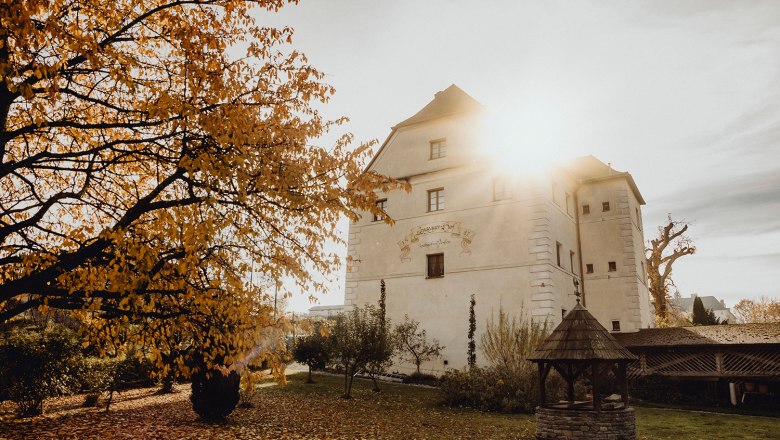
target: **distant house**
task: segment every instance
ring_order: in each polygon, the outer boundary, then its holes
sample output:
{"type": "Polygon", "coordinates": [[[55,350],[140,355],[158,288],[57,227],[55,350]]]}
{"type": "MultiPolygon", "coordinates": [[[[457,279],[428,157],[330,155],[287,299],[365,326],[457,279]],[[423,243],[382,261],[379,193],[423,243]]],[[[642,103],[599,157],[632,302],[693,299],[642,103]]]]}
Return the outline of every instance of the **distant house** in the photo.
{"type": "MultiPolygon", "coordinates": [[[[730,308],[726,307],[724,300],[720,300],[713,296],[698,296],[702,301],[704,308],[708,310],[712,310],[717,318],[722,322],[727,322],[730,324],[737,324],[737,317],[731,313],[730,308]]],[[[670,304],[684,314],[690,319],[692,315],[694,299],[699,295],[695,294],[690,295],[690,297],[682,298],[679,294],[670,299],[670,304]]]]}
{"type": "Polygon", "coordinates": [[[308,312],[309,316],[331,318],[329,317],[334,317],[340,313],[344,312],[346,306],[342,305],[322,305],[309,308],[308,312]]]}

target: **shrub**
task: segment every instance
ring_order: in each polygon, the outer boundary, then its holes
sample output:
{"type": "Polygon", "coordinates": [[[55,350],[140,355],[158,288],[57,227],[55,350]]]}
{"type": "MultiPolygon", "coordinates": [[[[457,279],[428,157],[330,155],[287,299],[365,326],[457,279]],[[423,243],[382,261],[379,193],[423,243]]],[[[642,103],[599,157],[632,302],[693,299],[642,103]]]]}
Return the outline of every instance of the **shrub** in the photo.
{"type": "Polygon", "coordinates": [[[324,369],[329,359],[329,352],[328,337],[323,335],[323,330],[320,325],[315,324],[311,334],[299,337],[294,341],[292,352],[293,358],[298,362],[308,366],[308,374],[307,383],[312,383],[312,369],[324,369]]]}
{"type": "MultiPolygon", "coordinates": [[[[481,349],[490,366],[485,368],[471,367],[469,371],[448,371],[442,379],[441,387],[445,403],[452,406],[465,406],[487,411],[515,413],[532,411],[538,404],[538,372],[536,366],[527,359],[533,352],[537,344],[544,340],[548,332],[547,324],[533,322],[527,319],[521,307],[517,316],[510,317],[500,307],[497,321],[491,317],[481,338],[481,349]]],[[[548,395],[554,399],[558,397],[556,393],[562,389],[559,377],[552,375],[548,379],[548,395]]]]}
{"type": "Polygon", "coordinates": [[[78,389],[78,375],[82,361],[80,349],[72,332],[61,329],[43,333],[24,331],[15,331],[10,334],[0,348],[0,394],[0,399],[9,399],[15,403],[18,415],[23,417],[41,414],[43,410],[43,402],[46,397],[65,394],[78,389]]]}
{"type": "Polygon", "coordinates": [[[123,359],[114,361],[113,366],[114,371],[112,382],[110,385],[111,390],[122,390],[155,386],[156,382],[153,375],[154,367],[151,361],[147,357],[137,358],[131,354],[123,359]]]}
{"type": "Polygon", "coordinates": [[[240,375],[236,371],[224,372],[216,369],[208,372],[200,371],[192,375],[192,392],[190,398],[194,410],[202,420],[210,422],[222,420],[230,414],[239,402],[240,375]]]}
{"type": "Polygon", "coordinates": [[[437,376],[430,374],[423,373],[419,373],[415,372],[403,378],[403,383],[413,384],[417,384],[433,386],[437,386],[440,384],[440,380],[437,376]]]}

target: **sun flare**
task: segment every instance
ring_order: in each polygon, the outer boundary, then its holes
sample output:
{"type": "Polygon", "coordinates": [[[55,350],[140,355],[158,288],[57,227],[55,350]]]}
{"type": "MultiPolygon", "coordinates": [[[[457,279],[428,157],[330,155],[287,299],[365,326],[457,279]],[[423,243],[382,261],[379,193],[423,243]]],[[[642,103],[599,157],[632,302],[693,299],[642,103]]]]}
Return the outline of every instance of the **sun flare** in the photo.
{"type": "Polygon", "coordinates": [[[484,130],[488,153],[496,168],[502,172],[512,174],[541,172],[554,163],[566,159],[563,146],[567,124],[559,105],[555,102],[539,98],[488,109],[484,124],[484,130]]]}

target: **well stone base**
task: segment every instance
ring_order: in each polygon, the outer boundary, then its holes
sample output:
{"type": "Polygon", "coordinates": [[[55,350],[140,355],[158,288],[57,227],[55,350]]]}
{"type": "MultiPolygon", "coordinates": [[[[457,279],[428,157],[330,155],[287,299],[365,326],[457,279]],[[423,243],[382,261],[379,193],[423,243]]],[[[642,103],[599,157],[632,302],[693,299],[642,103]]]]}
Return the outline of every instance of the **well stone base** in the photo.
{"type": "Polygon", "coordinates": [[[620,410],[598,412],[593,411],[553,409],[536,407],[536,439],[588,439],[611,440],[636,440],[636,429],[635,414],[633,408],[628,408],[620,410]]]}

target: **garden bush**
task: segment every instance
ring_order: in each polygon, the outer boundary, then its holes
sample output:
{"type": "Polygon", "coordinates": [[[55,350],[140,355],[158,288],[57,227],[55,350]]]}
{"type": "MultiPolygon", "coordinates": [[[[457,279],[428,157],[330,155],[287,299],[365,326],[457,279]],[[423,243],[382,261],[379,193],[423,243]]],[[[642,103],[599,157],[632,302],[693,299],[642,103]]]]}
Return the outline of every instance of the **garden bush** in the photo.
{"type": "Polygon", "coordinates": [[[15,403],[18,415],[23,417],[41,414],[43,410],[43,402],[46,397],[66,394],[79,388],[79,373],[83,359],[79,346],[73,333],[65,329],[44,332],[26,331],[19,330],[11,332],[0,346],[0,400],[10,400],[15,403]]]}
{"type": "Polygon", "coordinates": [[[413,384],[417,384],[433,386],[437,386],[440,384],[440,380],[437,376],[430,374],[423,373],[419,373],[415,372],[403,378],[403,383],[413,384]]]}
{"type": "Polygon", "coordinates": [[[452,370],[447,372],[442,379],[440,387],[446,404],[452,406],[469,407],[485,411],[491,411],[511,413],[530,412],[537,404],[538,387],[535,383],[537,379],[533,377],[521,377],[510,375],[508,371],[493,367],[489,368],[475,367],[467,371],[452,370]]]}
{"type": "Polygon", "coordinates": [[[194,410],[202,420],[211,422],[222,420],[230,414],[239,402],[240,394],[240,376],[236,371],[224,372],[215,369],[208,372],[200,371],[192,376],[192,392],[190,398],[194,410]]]}

